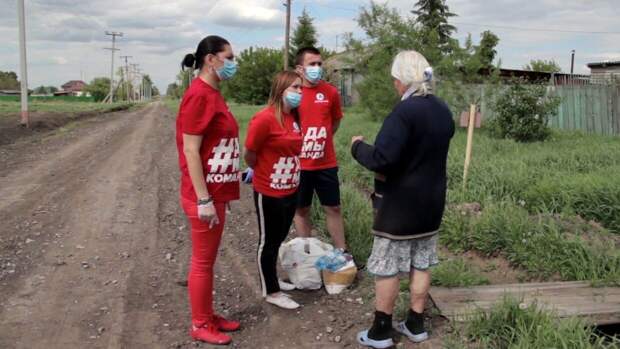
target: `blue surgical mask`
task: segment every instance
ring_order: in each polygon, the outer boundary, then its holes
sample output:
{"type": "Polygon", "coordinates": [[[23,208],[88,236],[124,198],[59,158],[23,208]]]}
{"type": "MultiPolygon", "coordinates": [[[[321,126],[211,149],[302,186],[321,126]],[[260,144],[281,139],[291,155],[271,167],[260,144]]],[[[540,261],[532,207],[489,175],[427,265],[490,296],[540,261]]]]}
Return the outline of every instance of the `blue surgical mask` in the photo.
{"type": "Polygon", "coordinates": [[[300,105],[302,97],[301,93],[287,91],[284,97],[284,101],[292,108],[296,108],[300,105]]]}
{"type": "Polygon", "coordinates": [[[322,75],[322,67],[318,66],[309,66],[305,68],[305,76],[308,81],[313,84],[315,84],[321,79],[322,75]]]}
{"type": "Polygon", "coordinates": [[[221,80],[228,80],[232,78],[235,74],[237,70],[237,65],[234,61],[227,59],[224,60],[224,65],[218,69],[216,69],[216,73],[220,79],[221,80]]]}

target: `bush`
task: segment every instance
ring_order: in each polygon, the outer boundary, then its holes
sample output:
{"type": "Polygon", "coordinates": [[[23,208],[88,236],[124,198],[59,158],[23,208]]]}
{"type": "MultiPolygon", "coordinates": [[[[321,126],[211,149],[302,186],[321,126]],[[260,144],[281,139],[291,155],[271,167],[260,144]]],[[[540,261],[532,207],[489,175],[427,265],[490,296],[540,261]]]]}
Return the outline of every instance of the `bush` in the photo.
{"type": "Polygon", "coordinates": [[[109,93],[110,87],[110,79],[105,77],[97,77],[92,80],[86,87],[86,91],[90,93],[94,100],[98,102],[104,100],[109,93]]]}
{"type": "Polygon", "coordinates": [[[495,118],[489,122],[489,128],[492,134],[500,138],[509,138],[521,142],[542,141],[548,138],[550,134],[550,128],[547,126],[549,117],[553,115],[559,104],[560,100],[556,97],[547,97],[545,87],[541,85],[526,85],[523,83],[515,83],[498,96],[493,107],[495,114],[495,118]]]}
{"type": "Polygon", "coordinates": [[[267,103],[273,78],[277,73],[283,69],[282,52],[283,51],[269,48],[251,48],[242,51],[238,57],[238,70],[234,78],[222,84],[222,92],[224,96],[232,98],[235,102],[255,105],[267,103]]]}

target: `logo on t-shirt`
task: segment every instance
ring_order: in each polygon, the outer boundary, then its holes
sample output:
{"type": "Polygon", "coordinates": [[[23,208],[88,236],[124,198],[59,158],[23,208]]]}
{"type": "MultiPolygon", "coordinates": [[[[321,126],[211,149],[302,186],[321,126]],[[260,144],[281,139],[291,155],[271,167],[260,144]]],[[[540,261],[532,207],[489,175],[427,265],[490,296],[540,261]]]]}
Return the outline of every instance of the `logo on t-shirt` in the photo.
{"type": "Polygon", "coordinates": [[[309,127],[305,135],[302,149],[300,157],[306,159],[319,159],[324,157],[325,146],[327,139],[327,131],[326,127],[309,127]]]}
{"type": "Polygon", "coordinates": [[[325,99],[325,95],[322,93],[320,92],[315,95],[315,103],[319,103],[323,104],[324,103],[330,103],[328,102],[330,101],[325,99]]]}
{"type": "Polygon", "coordinates": [[[296,188],[298,185],[300,177],[300,163],[298,157],[280,157],[278,162],[273,165],[273,172],[270,176],[272,181],[270,187],[277,190],[287,190],[296,188]]]}
{"type": "Polygon", "coordinates": [[[213,147],[211,156],[207,163],[209,167],[208,175],[206,177],[206,181],[209,183],[221,183],[234,182],[239,180],[239,158],[240,154],[238,138],[223,138],[217,146],[213,147]]]}

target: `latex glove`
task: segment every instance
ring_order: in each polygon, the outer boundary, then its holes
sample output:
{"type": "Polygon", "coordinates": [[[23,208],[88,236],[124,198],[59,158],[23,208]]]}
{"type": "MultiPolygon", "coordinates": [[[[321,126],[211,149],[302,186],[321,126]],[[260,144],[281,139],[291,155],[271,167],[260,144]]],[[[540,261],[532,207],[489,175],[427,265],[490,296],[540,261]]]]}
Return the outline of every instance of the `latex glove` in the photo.
{"type": "Polygon", "coordinates": [[[248,184],[252,183],[253,173],[254,172],[253,169],[248,167],[242,174],[242,182],[248,184]]]}
{"type": "Polygon", "coordinates": [[[213,202],[209,202],[209,203],[197,206],[198,212],[198,216],[201,221],[209,223],[209,229],[210,229],[219,224],[219,219],[213,202]]]}

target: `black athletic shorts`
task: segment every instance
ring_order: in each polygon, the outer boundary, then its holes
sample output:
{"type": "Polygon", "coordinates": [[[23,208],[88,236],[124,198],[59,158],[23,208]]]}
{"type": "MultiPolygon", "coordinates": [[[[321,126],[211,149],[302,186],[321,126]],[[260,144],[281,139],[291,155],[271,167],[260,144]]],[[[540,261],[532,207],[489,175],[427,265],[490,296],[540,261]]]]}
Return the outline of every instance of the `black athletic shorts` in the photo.
{"type": "Polygon", "coordinates": [[[298,190],[298,199],[297,204],[299,208],[305,208],[311,206],[315,191],[322,206],[326,206],[331,207],[340,206],[340,195],[338,175],[338,167],[326,169],[309,171],[302,170],[300,176],[300,182],[298,190]]]}

